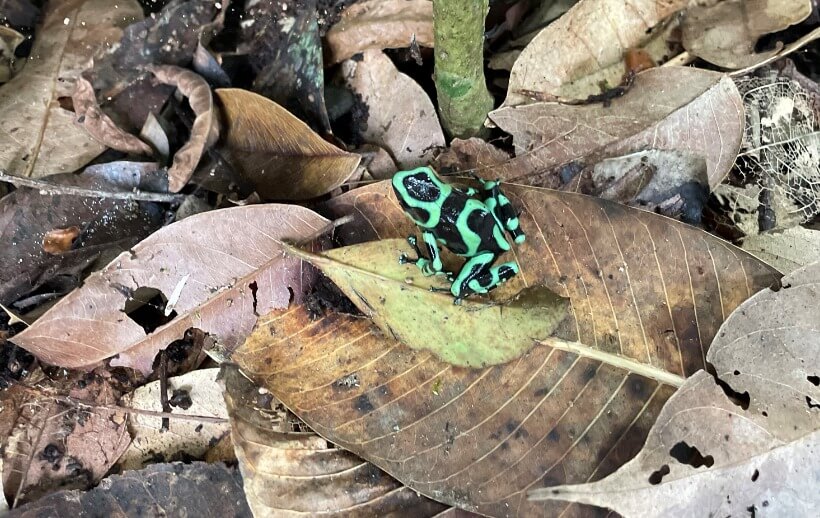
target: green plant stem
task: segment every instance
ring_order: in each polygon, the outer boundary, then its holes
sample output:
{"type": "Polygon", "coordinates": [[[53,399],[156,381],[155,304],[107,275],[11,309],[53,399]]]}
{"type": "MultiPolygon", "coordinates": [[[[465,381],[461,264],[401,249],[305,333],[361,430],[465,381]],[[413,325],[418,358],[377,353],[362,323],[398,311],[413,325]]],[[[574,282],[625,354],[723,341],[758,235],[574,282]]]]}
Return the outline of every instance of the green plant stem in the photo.
{"type": "Polygon", "coordinates": [[[486,130],[483,125],[488,112],[493,108],[493,99],[486,86],[483,70],[483,43],[485,19],[489,9],[489,0],[433,0],[435,51],[435,81],[442,124],[446,132],[455,137],[466,138],[478,135],[486,130]]]}

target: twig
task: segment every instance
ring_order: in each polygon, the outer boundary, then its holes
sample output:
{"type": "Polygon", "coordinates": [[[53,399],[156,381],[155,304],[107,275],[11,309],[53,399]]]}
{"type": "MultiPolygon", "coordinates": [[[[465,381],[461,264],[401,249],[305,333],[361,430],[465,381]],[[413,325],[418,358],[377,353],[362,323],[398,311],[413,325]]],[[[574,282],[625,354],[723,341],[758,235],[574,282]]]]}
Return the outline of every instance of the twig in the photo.
{"type": "Polygon", "coordinates": [[[26,187],[39,190],[41,194],[63,195],[122,200],[168,203],[179,203],[184,199],[185,195],[136,191],[118,192],[98,190],[66,185],[61,185],[39,180],[11,175],[0,170],[0,181],[12,184],[17,187],[26,187]]]}

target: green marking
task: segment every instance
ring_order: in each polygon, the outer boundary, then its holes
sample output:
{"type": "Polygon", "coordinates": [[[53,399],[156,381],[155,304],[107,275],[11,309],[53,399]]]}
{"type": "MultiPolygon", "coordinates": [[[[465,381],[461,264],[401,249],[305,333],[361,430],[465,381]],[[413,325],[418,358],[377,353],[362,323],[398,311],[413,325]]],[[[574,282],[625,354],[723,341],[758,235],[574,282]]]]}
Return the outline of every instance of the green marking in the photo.
{"type": "Polygon", "coordinates": [[[453,188],[449,185],[442,182],[431,168],[425,166],[410,170],[397,172],[392,179],[392,185],[403,201],[408,206],[425,210],[429,214],[429,218],[426,222],[415,219],[412,215],[407,214],[417,225],[423,228],[434,228],[439,222],[441,218],[441,203],[445,199],[452,193],[453,188]],[[420,173],[425,174],[431,183],[435,184],[440,191],[439,198],[432,202],[419,200],[405,188],[404,179],[420,173]]]}
{"type": "Polygon", "coordinates": [[[456,227],[460,236],[466,247],[466,252],[459,255],[470,257],[478,253],[481,248],[481,237],[471,229],[468,224],[469,217],[473,212],[485,210],[484,204],[475,199],[468,199],[464,208],[458,216],[456,223],[456,227]]]}
{"type": "Polygon", "coordinates": [[[508,230],[513,231],[517,230],[519,226],[519,220],[516,216],[516,218],[511,218],[511,219],[507,221],[507,225],[506,226],[508,230]]]}
{"type": "Polygon", "coordinates": [[[499,225],[493,225],[493,236],[498,246],[501,250],[508,251],[511,247],[499,225]]]}
{"type": "Polygon", "coordinates": [[[526,236],[523,234],[521,234],[515,237],[515,243],[520,245],[521,244],[525,242],[526,236]]]}

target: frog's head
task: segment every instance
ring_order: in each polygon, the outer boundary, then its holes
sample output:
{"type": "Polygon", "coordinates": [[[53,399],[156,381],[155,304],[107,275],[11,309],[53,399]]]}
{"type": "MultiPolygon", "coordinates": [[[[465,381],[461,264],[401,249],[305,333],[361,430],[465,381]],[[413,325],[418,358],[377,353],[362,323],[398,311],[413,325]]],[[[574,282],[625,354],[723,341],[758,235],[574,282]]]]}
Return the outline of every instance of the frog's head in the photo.
{"type": "Polygon", "coordinates": [[[392,179],[392,185],[396,196],[403,209],[418,225],[425,226],[431,223],[431,219],[438,219],[439,210],[443,201],[452,191],[452,187],[442,181],[430,167],[420,167],[412,170],[396,172],[392,179]]]}

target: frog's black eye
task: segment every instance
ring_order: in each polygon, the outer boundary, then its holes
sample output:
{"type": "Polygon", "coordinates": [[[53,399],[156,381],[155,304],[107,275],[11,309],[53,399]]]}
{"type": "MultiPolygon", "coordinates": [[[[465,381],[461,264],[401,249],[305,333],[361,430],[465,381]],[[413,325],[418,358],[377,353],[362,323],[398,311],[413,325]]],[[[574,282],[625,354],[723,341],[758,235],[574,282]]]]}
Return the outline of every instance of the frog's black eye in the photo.
{"type": "Polygon", "coordinates": [[[431,180],[430,176],[424,173],[419,173],[408,176],[402,180],[406,190],[417,200],[429,202],[433,202],[439,199],[441,192],[438,186],[431,180]]]}

